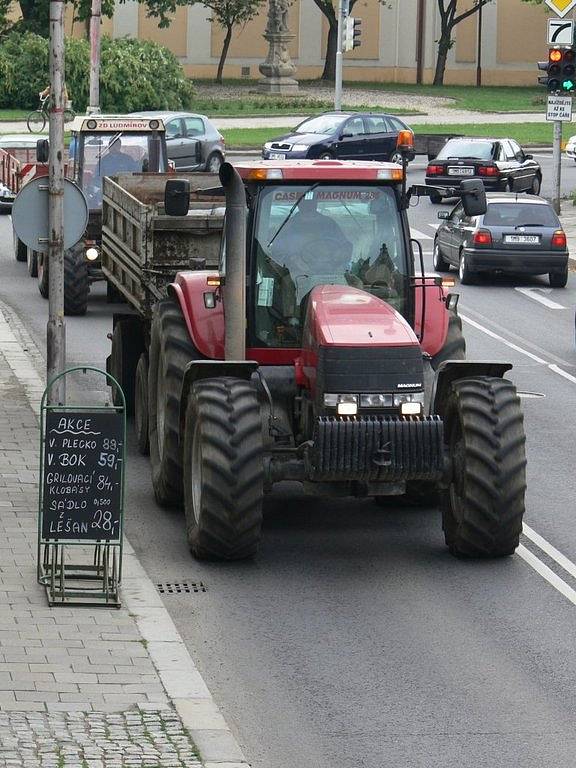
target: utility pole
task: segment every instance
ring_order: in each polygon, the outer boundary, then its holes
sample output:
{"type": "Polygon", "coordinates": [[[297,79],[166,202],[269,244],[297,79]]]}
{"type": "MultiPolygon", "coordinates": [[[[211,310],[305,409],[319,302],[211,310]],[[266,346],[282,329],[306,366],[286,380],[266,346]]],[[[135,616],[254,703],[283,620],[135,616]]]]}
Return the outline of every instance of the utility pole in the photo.
{"type": "Polygon", "coordinates": [[[100,66],[101,36],[101,8],[102,0],[92,0],[91,10],[90,31],[90,46],[91,50],[90,61],[90,86],[89,105],[87,111],[88,114],[96,114],[100,112],[100,97],[99,88],[100,66]]]}
{"type": "MultiPolygon", "coordinates": [[[[50,145],[48,187],[48,230],[49,310],[49,317],[47,327],[47,377],[49,381],[65,370],[66,356],[64,310],[64,123],[64,0],[50,0],[50,55],[49,59],[51,92],[49,123],[49,141],[50,145]]],[[[50,391],[50,404],[66,403],[64,377],[50,391]]]]}
{"type": "Polygon", "coordinates": [[[337,43],[336,61],[335,84],[334,109],[337,111],[341,111],[342,89],[343,41],[345,21],[348,15],[349,4],[349,0],[339,0],[338,9],[338,20],[337,43]]]}
{"type": "Polygon", "coordinates": [[[480,5],[478,10],[477,29],[477,59],[476,82],[476,87],[481,87],[482,83],[482,34],[483,20],[482,16],[483,10],[483,5],[480,5]]]}
{"type": "Polygon", "coordinates": [[[552,204],[556,213],[560,215],[561,187],[561,154],[562,132],[562,121],[555,120],[553,124],[553,174],[552,197],[552,204]]]}

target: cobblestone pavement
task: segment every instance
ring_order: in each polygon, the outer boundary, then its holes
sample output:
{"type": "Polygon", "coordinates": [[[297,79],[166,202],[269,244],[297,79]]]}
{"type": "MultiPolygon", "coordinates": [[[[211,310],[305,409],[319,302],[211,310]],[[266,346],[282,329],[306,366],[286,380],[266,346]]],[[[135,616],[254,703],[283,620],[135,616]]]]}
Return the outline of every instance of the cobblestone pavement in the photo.
{"type": "Polygon", "coordinates": [[[194,742],[200,746],[206,767],[225,764],[234,768],[245,764],[240,753],[151,583],[126,543],[124,599],[129,608],[83,607],[48,607],[44,589],[36,582],[39,434],[37,409],[43,385],[38,373],[39,358],[32,341],[19,337],[23,330],[8,324],[0,306],[0,768],[195,768],[201,765],[194,742]],[[142,616],[162,638],[142,629],[142,616]],[[182,724],[181,710],[189,713],[182,724]]]}

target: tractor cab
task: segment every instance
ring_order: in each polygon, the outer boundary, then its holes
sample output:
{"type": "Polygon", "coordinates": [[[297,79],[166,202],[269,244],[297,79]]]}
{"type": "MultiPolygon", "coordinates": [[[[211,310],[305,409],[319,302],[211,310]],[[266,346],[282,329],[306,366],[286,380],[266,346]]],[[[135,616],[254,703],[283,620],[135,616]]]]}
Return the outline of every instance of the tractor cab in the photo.
{"type": "Polygon", "coordinates": [[[321,285],[342,285],[362,290],[382,299],[409,320],[413,317],[414,307],[411,299],[410,282],[413,272],[408,225],[400,204],[403,172],[396,164],[329,161],[293,161],[289,163],[242,164],[236,167],[246,186],[249,212],[247,258],[249,346],[269,348],[300,348],[309,298],[313,289],[321,285]]]}

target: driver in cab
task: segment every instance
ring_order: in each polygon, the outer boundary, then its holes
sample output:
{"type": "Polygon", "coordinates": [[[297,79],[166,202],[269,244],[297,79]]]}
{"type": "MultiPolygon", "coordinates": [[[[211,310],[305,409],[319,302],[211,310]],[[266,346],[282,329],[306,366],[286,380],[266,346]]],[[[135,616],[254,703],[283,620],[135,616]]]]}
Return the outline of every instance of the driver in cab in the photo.
{"type": "Polygon", "coordinates": [[[120,137],[114,139],[100,159],[97,171],[97,176],[101,177],[110,176],[121,173],[131,173],[140,170],[139,164],[132,156],[127,153],[122,151],[122,142],[120,137]]]}

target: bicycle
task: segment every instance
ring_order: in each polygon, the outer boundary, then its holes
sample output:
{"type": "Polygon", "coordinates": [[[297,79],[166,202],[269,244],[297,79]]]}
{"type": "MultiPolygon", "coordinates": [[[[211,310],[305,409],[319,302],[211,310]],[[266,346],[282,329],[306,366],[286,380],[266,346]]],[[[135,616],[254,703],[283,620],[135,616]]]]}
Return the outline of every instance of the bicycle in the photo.
{"type": "MultiPolygon", "coordinates": [[[[49,97],[48,97],[40,101],[40,107],[29,114],[27,118],[27,126],[30,133],[39,133],[43,131],[49,119],[49,97]]],[[[66,107],[64,110],[64,123],[71,122],[76,117],[75,113],[68,102],[66,107]]]]}

